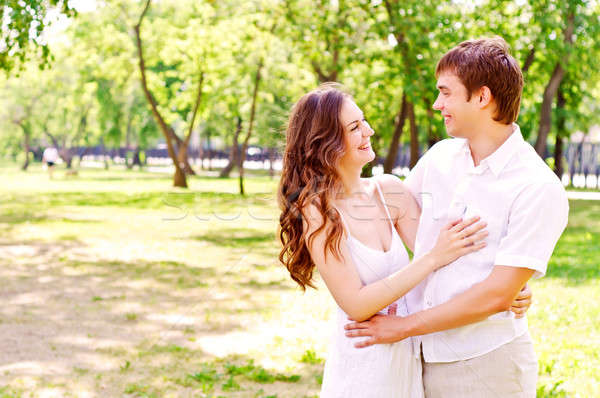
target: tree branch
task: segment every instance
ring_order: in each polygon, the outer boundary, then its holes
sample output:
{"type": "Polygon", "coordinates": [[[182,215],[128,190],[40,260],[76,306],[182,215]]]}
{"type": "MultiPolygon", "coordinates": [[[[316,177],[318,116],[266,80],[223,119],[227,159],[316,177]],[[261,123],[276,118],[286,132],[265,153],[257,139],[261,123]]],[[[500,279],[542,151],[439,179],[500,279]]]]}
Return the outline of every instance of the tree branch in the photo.
{"type": "Polygon", "coordinates": [[[536,47],[532,47],[529,52],[522,68],[522,72],[525,73],[528,71],[532,64],[535,58],[536,47]]]}
{"type": "Polygon", "coordinates": [[[198,109],[201,102],[203,89],[204,71],[200,71],[200,77],[198,85],[197,93],[192,115],[189,125],[187,135],[186,135],[184,144],[186,148],[189,143],[193,129],[198,109]]]}

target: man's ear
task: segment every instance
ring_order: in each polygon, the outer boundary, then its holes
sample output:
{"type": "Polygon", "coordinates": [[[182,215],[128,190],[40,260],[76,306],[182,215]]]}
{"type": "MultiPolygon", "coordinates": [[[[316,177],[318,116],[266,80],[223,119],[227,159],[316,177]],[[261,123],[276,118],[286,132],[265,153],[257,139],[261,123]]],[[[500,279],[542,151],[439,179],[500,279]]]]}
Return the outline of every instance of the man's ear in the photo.
{"type": "Polygon", "coordinates": [[[486,86],[482,86],[479,90],[476,91],[475,95],[478,102],[480,108],[484,108],[490,104],[493,100],[493,97],[490,89],[486,86]]]}

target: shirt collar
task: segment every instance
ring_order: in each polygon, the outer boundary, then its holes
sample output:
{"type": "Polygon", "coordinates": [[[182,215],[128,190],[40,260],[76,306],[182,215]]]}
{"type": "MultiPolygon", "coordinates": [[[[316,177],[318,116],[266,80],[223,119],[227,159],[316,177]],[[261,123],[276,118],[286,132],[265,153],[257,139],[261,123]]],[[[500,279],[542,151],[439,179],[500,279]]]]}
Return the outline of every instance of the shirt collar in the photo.
{"type": "MultiPolygon", "coordinates": [[[[506,139],[504,143],[491,154],[480,162],[480,167],[484,168],[488,167],[497,178],[499,175],[506,166],[520,145],[524,140],[519,126],[515,123],[513,123],[513,133],[506,139]]],[[[468,141],[465,138],[463,145],[463,151],[471,157],[470,147],[469,149],[468,141]]]]}

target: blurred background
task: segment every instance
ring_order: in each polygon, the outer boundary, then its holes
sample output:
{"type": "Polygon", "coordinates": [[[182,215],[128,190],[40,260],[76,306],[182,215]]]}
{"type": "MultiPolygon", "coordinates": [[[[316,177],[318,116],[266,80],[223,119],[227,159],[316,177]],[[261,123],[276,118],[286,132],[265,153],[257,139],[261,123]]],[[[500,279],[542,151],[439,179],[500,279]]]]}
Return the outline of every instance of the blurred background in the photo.
{"type": "Polygon", "coordinates": [[[55,146],[65,167],[158,166],[173,165],[172,158],[179,159],[175,184],[181,187],[196,169],[219,169],[222,176],[228,175],[243,155],[250,168],[277,169],[284,140],[285,121],[291,105],[304,93],[325,81],[339,81],[353,94],[375,130],[374,145],[378,158],[364,174],[388,172],[404,175],[426,149],[446,135],[440,115],[431,108],[437,94],[434,73],[436,62],[446,51],[465,39],[498,35],[506,39],[526,78],[519,123],[525,136],[567,185],[598,187],[600,145],[600,113],[597,99],[600,92],[600,4],[596,1],[455,1],[442,3],[423,1],[157,1],[147,4],[143,1],[4,1],[0,66],[4,69],[1,87],[0,155],[27,168],[30,162],[41,160],[44,147],[55,146]],[[141,72],[145,72],[145,83],[141,85],[141,72]]]}
{"type": "Polygon", "coordinates": [[[363,170],[365,176],[387,172],[403,177],[430,146],[447,137],[441,116],[431,108],[437,94],[434,70],[440,56],[465,39],[502,35],[523,70],[525,84],[518,122],[525,137],[567,186],[571,207],[570,222],[554,253],[547,277],[532,283],[535,303],[528,315],[540,362],[538,397],[600,397],[600,339],[598,329],[600,290],[600,217],[600,3],[596,0],[429,1],[416,0],[251,0],[0,0],[0,301],[0,397],[53,396],[92,396],[309,397],[318,396],[333,302],[319,278],[318,289],[301,294],[278,261],[276,193],[288,113],[297,98],[324,82],[339,81],[353,96],[376,132],[371,141],[378,158],[363,170]],[[57,149],[56,165],[50,171],[42,161],[48,148],[57,149]]]}

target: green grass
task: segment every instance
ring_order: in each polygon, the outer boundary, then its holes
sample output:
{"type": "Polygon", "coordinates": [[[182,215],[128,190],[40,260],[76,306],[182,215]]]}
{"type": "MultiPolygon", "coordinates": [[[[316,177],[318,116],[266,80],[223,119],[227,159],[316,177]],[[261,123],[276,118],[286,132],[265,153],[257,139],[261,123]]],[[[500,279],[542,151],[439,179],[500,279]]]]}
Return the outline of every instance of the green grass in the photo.
{"type": "MultiPolygon", "coordinates": [[[[123,170],[80,170],[78,177],[65,179],[60,168],[52,182],[36,163],[26,174],[11,165],[0,166],[3,185],[0,195],[0,299],[0,341],[10,341],[0,357],[0,397],[56,396],[211,397],[318,397],[334,302],[320,280],[318,290],[301,293],[278,263],[276,183],[266,175],[248,178],[246,198],[237,195],[237,180],[202,176],[189,178],[190,190],[172,188],[169,175],[123,170]]],[[[532,282],[535,303],[528,316],[540,363],[538,397],[600,397],[600,334],[598,330],[600,291],[600,202],[571,201],[570,225],[557,246],[546,277],[532,282]]]]}

